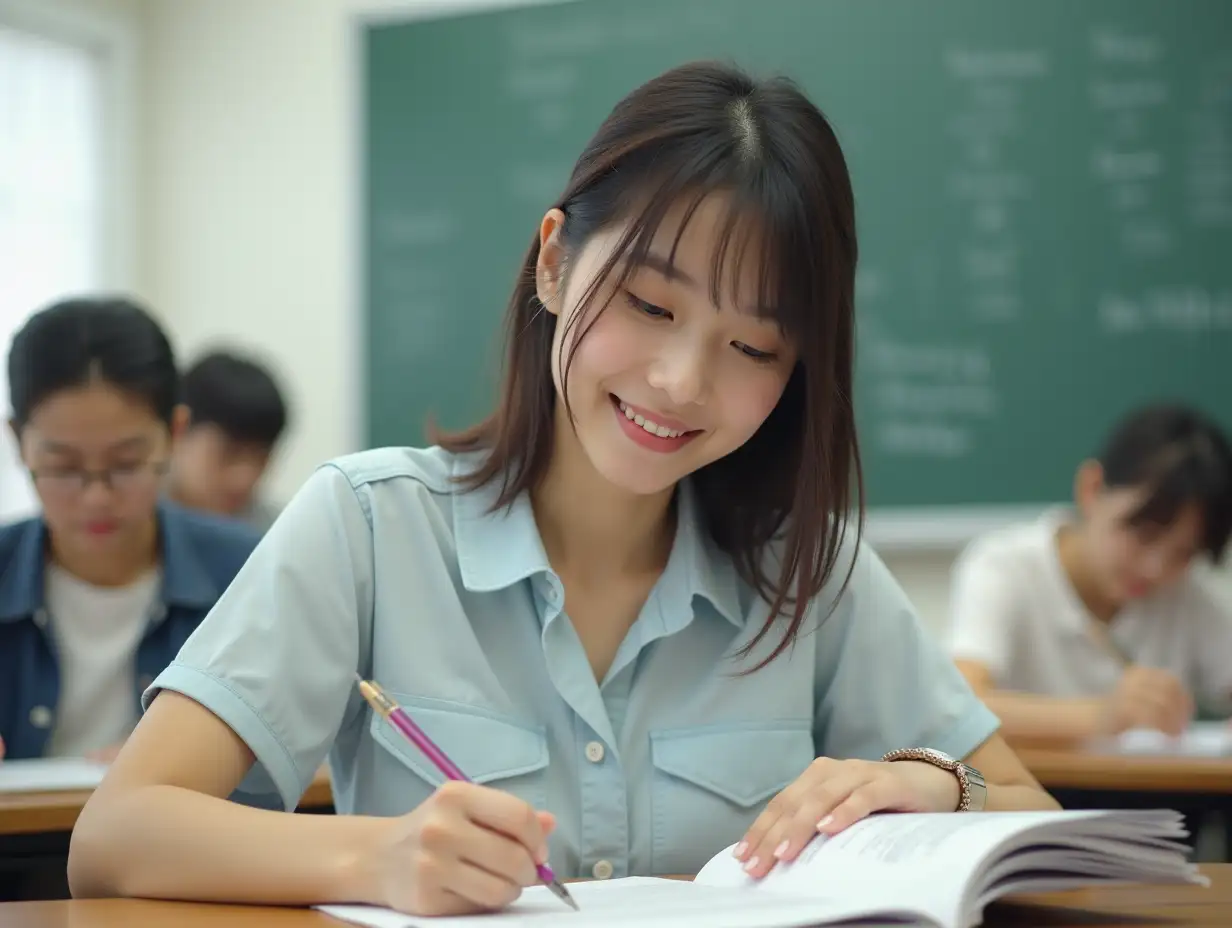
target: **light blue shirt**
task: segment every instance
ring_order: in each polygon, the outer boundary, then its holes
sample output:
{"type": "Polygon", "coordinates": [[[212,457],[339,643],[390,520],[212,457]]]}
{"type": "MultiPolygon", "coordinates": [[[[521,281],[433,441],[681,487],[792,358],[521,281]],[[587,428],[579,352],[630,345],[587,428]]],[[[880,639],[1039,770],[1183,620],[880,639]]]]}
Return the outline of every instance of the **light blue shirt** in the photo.
{"type": "Polygon", "coordinates": [[[816,756],[875,759],[895,747],[930,746],[962,758],[981,745],[999,726],[919,623],[902,591],[872,550],[859,548],[849,586],[838,595],[851,551],[811,609],[809,628],[790,651],[756,674],[739,676],[782,640],[776,628],[745,659],[732,656],[761,627],[768,610],[703,531],[687,483],[679,494],[678,531],[668,562],[600,687],[563,607],[563,587],[547,560],[527,497],[508,510],[489,512],[497,488],[463,493],[451,481],[477,461],[435,449],[380,449],[349,456],[319,469],[284,511],[220,601],[144,696],[146,706],[160,688],[174,689],[200,702],[232,727],[257,756],[243,789],[276,793],[292,809],[328,753],[339,812],[389,816],[409,812],[443,780],[432,764],[369,709],[355,688],[355,670],[383,685],[472,779],[520,796],[559,819],[550,846],[552,865],[560,877],[692,873],[743,833],[771,797],[799,776],[816,756]]]}

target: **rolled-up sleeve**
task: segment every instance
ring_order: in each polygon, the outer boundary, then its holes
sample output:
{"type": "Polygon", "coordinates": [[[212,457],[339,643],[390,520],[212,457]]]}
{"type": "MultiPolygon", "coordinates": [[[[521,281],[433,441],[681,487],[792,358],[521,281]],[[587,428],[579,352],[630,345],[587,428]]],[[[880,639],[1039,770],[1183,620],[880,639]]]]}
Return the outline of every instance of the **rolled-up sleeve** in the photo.
{"type": "Polygon", "coordinates": [[[143,709],[164,689],[175,690],[203,705],[232,728],[254,753],[257,762],[239,789],[242,794],[265,795],[276,792],[284,808],[293,810],[329,751],[354,692],[365,617],[371,617],[373,590],[372,530],[362,502],[348,478],[336,466],[325,465],[310,478],[274,524],[216,605],[170,664],[142,695],[143,709]]]}
{"type": "Polygon", "coordinates": [[[999,720],[977,698],[942,647],[922,625],[903,590],[874,551],[861,546],[847,588],[818,632],[817,704],[815,737],[818,753],[829,757],[876,759],[892,749],[930,746],[960,759],[969,755],[999,729],[999,720]]]}

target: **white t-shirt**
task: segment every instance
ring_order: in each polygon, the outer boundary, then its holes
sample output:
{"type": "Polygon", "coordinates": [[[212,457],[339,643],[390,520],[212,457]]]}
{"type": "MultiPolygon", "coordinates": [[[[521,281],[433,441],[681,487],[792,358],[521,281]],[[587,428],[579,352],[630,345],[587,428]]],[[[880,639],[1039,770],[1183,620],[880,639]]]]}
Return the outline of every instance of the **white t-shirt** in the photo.
{"type": "Polygon", "coordinates": [[[130,585],[118,588],[99,587],[83,581],[59,567],[47,565],[46,606],[58,655],[60,678],[60,692],[53,729],[45,757],[77,756],[121,742],[130,734],[138,718],[135,672],[136,652],[159,596],[161,572],[154,569],[130,585]]]}
{"type": "Polygon", "coordinates": [[[1218,711],[1232,707],[1232,607],[1222,602],[1195,569],[1178,582],[1143,599],[1128,603],[1109,624],[1099,622],[1084,606],[1060,563],[1055,535],[1070,513],[1055,509],[1033,523],[997,531],[975,541],[959,558],[953,572],[949,641],[951,657],[985,664],[999,689],[1064,697],[1104,695],[1115,687],[1127,657],[1134,663],[1168,670],[1184,682],[1203,706],[1218,711]]]}

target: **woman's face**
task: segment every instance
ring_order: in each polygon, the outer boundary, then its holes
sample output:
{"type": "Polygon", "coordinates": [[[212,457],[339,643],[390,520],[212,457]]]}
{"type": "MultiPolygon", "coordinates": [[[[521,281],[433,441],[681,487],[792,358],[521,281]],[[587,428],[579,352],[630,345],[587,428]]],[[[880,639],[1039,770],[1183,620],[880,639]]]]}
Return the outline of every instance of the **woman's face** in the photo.
{"type": "Polygon", "coordinates": [[[118,550],[142,537],[153,517],[172,442],[171,430],[142,399],[105,384],[97,383],[58,391],[39,403],[17,435],[24,465],[30,470],[47,525],[59,544],[88,553],[118,550]]]}
{"type": "Polygon", "coordinates": [[[780,331],[768,307],[757,307],[757,262],[745,261],[735,285],[720,280],[718,306],[711,302],[713,258],[725,215],[725,202],[716,196],[704,201],[690,218],[677,244],[673,263],[667,263],[682,220],[683,206],[670,212],[655,234],[647,261],[617,290],[620,264],[595,293],[591,312],[606,305],[601,314],[577,321],[585,295],[627,228],[621,224],[595,235],[569,262],[563,285],[559,283],[561,254],[556,237],[560,213],[548,213],[541,230],[540,299],[557,317],[551,368],[559,397],[564,387],[561,354],[576,350],[568,375],[568,393],[578,440],[595,469],[612,483],[635,494],[654,494],[737,449],[755,434],[779,401],[796,360],[796,352],[780,331]]]}

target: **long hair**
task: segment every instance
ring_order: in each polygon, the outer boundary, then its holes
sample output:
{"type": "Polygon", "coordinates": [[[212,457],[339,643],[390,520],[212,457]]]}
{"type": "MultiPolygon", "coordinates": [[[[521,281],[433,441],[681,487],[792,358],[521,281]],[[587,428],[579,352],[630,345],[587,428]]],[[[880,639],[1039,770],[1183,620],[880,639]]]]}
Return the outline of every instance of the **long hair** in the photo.
{"type": "MultiPolygon", "coordinates": [[[[862,526],[864,497],[852,397],[854,354],[854,284],[857,255],[853,193],[842,149],[825,117],[792,82],[782,78],[759,81],[724,63],[698,62],[673,69],[639,87],[617,104],[583,151],[556,205],[565,214],[560,235],[566,254],[575,254],[597,231],[627,222],[621,241],[587,289],[569,324],[583,325],[576,339],[562,339],[560,365],[564,385],[577,347],[606,306],[593,306],[595,295],[619,266],[621,284],[645,257],[654,234],[670,209],[682,202],[686,207],[676,243],[701,200],[720,191],[728,204],[711,273],[712,298],[727,281],[734,287],[750,250],[756,251],[759,305],[776,308],[777,324],[797,348],[798,361],[775,408],[749,442],[691,476],[706,529],[740,574],[770,605],[769,618],[745,649],[750,652],[785,614],[791,618],[781,641],[756,670],[783,654],[799,633],[810,603],[833,575],[852,519],[857,540],[862,526]]],[[[537,235],[528,248],[507,310],[505,363],[499,404],[493,415],[467,431],[432,436],[453,452],[485,450],[481,465],[462,480],[468,489],[499,482],[498,509],[539,484],[547,470],[553,443],[555,390],[550,370],[555,319],[537,298],[535,280],[540,247],[537,235]]]]}

